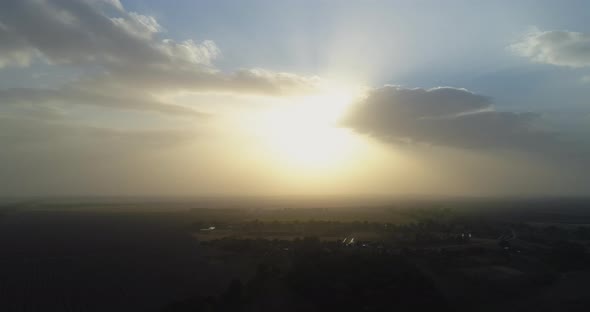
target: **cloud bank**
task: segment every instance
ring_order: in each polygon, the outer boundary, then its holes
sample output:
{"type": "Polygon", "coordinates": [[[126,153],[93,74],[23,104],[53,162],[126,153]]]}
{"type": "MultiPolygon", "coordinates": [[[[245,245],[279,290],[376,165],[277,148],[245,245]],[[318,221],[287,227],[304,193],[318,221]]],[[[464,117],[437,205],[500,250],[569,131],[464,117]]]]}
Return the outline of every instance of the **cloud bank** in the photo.
{"type": "Polygon", "coordinates": [[[390,143],[412,142],[459,148],[477,148],[481,149],[498,148],[538,148],[551,140],[550,134],[537,130],[533,125],[536,115],[532,113],[501,112],[494,110],[490,98],[473,93],[465,89],[443,87],[428,89],[416,88],[412,89],[395,86],[386,86],[369,91],[365,98],[354,105],[348,114],[342,121],[342,125],[390,143]]]}
{"type": "Polygon", "coordinates": [[[208,40],[198,42],[191,39],[180,41],[164,38],[165,31],[154,17],[126,11],[119,1],[8,0],[0,3],[0,68],[10,66],[30,66],[36,62],[44,62],[48,64],[76,66],[85,69],[88,74],[77,81],[57,90],[0,90],[0,104],[6,104],[5,100],[27,102],[38,100],[39,104],[50,102],[68,102],[73,105],[86,104],[114,108],[154,111],[167,114],[194,116],[200,115],[191,109],[158,100],[159,95],[180,91],[197,92],[214,92],[244,94],[258,94],[275,96],[303,92],[311,92],[316,89],[319,78],[259,69],[243,69],[228,73],[221,72],[212,64],[222,54],[215,42],[208,40]]]}
{"type": "Polygon", "coordinates": [[[119,17],[108,17],[97,2],[83,1],[8,1],[3,2],[0,15],[1,29],[0,35],[2,50],[8,50],[20,60],[19,65],[28,65],[36,54],[50,64],[84,64],[93,63],[113,66],[119,64],[141,66],[145,65],[154,66],[201,64],[209,64],[220,52],[213,42],[207,41],[196,43],[191,40],[177,42],[168,39],[160,40],[156,36],[162,30],[155,18],[132,12],[118,11],[119,17]]]}

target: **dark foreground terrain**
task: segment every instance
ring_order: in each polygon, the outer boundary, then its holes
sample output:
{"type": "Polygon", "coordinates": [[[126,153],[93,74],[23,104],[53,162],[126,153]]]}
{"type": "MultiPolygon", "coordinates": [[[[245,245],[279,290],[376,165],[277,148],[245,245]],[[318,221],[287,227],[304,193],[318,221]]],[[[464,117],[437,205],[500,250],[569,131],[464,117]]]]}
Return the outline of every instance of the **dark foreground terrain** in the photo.
{"type": "Polygon", "coordinates": [[[209,200],[176,202],[166,201],[135,202],[131,201],[13,201],[3,203],[0,214],[0,311],[392,311],[588,311],[590,307],[590,256],[590,201],[557,199],[496,201],[488,200],[429,200],[396,202],[328,201],[259,201],[249,199],[234,201],[209,200]]]}

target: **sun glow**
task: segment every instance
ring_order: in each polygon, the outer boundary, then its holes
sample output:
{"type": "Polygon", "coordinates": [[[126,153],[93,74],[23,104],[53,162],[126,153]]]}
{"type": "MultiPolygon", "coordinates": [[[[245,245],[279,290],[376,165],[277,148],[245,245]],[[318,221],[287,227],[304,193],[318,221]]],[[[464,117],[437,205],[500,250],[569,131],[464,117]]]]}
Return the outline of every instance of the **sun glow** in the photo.
{"type": "Polygon", "coordinates": [[[260,137],[272,155],[272,159],[279,162],[281,166],[296,170],[300,172],[333,170],[338,169],[350,163],[357,148],[359,139],[350,130],[338,127],[337,123],[358,94],[352,89],[331,89],[330,91],[317,95],[304,96],[291,99],[284,105],[278,105],[272,109],[263,113],[258,128],[260,137]]]}

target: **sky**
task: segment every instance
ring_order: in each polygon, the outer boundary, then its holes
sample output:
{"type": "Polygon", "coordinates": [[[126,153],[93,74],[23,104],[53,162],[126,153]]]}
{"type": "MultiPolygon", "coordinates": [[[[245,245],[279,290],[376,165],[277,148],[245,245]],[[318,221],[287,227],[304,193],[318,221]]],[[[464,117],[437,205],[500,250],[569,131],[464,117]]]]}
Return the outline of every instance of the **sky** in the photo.
{"type": "Polygon", "coordinates": [[[255,0],[251,1],[61,0],[8,0],[0,2],[0,196],[265,196],[288,195],[581,196],[590,195],[590,24],[585,13],[590,11],[589,1],[367,1],[255,0]]]}

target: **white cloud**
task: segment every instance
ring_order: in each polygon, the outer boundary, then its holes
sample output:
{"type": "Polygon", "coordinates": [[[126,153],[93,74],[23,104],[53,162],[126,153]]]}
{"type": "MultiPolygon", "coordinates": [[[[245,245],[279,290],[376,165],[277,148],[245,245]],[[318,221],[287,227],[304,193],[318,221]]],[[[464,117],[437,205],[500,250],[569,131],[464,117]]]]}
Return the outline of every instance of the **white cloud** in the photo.
{"type": "Polygon", "coordinates": [[[561,66],[576,67],[583,67],[590,66],[590,34],[586,33],[565,31],[541,31],[535,30],[526,35],[517,42],[509,46],[509,49],[522,56],[526,57],[535,62],[561,66]]]}
{"type": "Polygon", "coordinates": [[[112,22],[117,26],[120,27],[127,32],[142,38],[149,39],[153,37],[153,35],[161,31],[163,29],[159,24],[154,17],[150,16],[142,15],[134,12],[130,12],[127,18],[118,17],[116,18],[111,18],[112,22]]]}
{"type": "Polygon", "coordinates": [[[220,50],[213,41],[206,40],[201,43],[196,43],[192,40],[187,40],[177,43],[174,40],[166,39],[157,47],[172,59],[176,59],[188,63],[208,65],[212,65],[212,61],[220,55],[220,50]]]}

